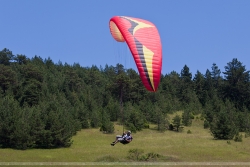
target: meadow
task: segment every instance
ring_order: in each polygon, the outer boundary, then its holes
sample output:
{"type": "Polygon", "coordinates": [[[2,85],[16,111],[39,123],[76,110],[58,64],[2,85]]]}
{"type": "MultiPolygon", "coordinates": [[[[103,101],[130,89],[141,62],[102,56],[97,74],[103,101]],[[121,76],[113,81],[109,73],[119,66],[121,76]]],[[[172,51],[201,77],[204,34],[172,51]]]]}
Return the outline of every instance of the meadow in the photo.
{"type": "MultiPolygon", "coordinates": [[[[144,150],[143,154],[150,153],[156,153],[165,157],[164,162],[179,162],[177,163],[186,162],[250,162],[250,137],[246,138],[243,133],[243,141],[239,142],[222,140],[214,140],[208,129],[203,129],[203,121],[199,119],[194,119],[191,127],[184,127],[182,132],[169,131],[161,132],[155,130],[156,125],[150,125],[150,128],[136,133],[132,133],[133,140],[130,144],[124,145],[119,143],[114,146],[109,145],[113,140],[114,142],[115,135],[122,133],[123,128],[121,125],[115,124],[115,134],[105,134],[99,131],[99,129],[85,129],[78,132],[77,135],[72,138],[73,142],[72,146],[68,148],[52,149],[34,149],[24,150],[4,149],[0,149],[0,164],[2,161],[2,165],[7,162],[19,162],[42,162],[46,163],[61,162],[74,162],[77,167],[77,162],[88,162],[90,167],[92,162],[98,163],[99,162],[132,162],[127,158],[129,150],[133,149],[144,150]],[[189,129],[192,133],[186,133],[189,129]]],[[[68,166],[75,166],[72,164],[68,166]]]]}

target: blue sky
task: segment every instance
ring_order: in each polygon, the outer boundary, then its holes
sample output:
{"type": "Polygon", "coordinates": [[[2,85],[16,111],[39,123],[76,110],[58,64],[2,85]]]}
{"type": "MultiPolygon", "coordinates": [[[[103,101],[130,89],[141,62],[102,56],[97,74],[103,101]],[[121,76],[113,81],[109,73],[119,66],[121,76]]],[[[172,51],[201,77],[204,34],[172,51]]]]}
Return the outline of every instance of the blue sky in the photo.
{"type": "Polygon", "coordinates": [[[247,70],[250,70],[250,0],[139,0],[50,0],[0,0],[1,7],[0,24],[0,49],[7,48],[11,50],[14,54],[23,54],[30,58],[36,55],[44,59],[49,57],[56,63],[60,60],[61,62],[70,64],[77,63],[84,67],[90,67],[94,65],[100,66],[122,64],[127,68],[133,68],[137,71],[131,56],[125,44],[117,43],[112,37],[109,30],[109,21],[112,16],[128,16],[140,18],[153,22],[157,27],[161,37],[163,57],[163,63],[162,72],[164,75],[174,71],[180,73],[185,64],[187,65],[194,76],[197,70],[204,74],[207,69],[211,70],[212,64],[215,62],[223,73],[226,64],[236,58],[244,64],[247,70]]]}

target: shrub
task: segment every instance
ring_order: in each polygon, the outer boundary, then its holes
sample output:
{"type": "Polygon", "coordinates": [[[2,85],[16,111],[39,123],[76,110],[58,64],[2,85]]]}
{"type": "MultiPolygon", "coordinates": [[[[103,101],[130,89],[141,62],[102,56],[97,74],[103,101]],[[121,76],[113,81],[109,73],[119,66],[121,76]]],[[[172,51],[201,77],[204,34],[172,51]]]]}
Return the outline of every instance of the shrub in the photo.
{"type": "Polygon", "coordinates": [[[135,124],[129,123],[127,124],[127,128],[131,130],[131,132],[136,133],[137,131],[136,127],[133,125],[135,124]]]}
{"type": "Polygon", "coordinates": [[[210,126],[209,127],[209,122],[206,120],[204,120],[204,129],[208,129],[210,126]]]}
{"type": "Polygon", "coordinates": [[[149,129],[149,127],[150,127],[148,123],[144,123],[144,127],[145,129],[149,129]]]}
{"type": "Polygon", "coordinates": [[[190,119],[194,119],[196,117],[192,114],[190,114],[190,119]]]}
{"type": "Polygon", "coordinates": [[[169,130],[173,130],[174,128],[172,124],[169,125],[169,130]]]}
{"type": "Polygon", "coordinates": [[[157,161],[158,159],[158,158],[162,157],[162,156],[156,153],[150,152],[152,153],[147,153],[147,154],[140,157],[140,160],[143,161],[157,161]]]}
{"type": "Polygon", "coordinates": [[[181,126],[181,117],[178,115],[176,115],[173,119],[173,123],[172,123],[175,130],[176,128],[176,131],[179,131],[179,127],[181,126]]]}
{"type": "Polygon", "coordinates": [[[184,126],[180,126],[178,130],[178,132],[183,132],[184,128],[184,126]]]}
{"type": "Polygon", "coordinates": [[[130,149],[128,155],[128,157],[127,158],[132,160],[136,160],[137,161],[141,159],[141,155],[145,152],[141,149],[130,149]]]}
{"type": "Polygon", "coordinates": [[[237,134],[237,128],[235,124],[229,119],[231,119],[229,113],[228,115],[226,111],[221,111],[215,115],[212,122],[211,122],[210,126],[210,130],[214,138],[217,139],[229,140],[234,138],[235,134],[237,134]]]}
{"type": "Polygon", "coordinates": [[[194,119],[194,116],[187,110],[185,110],[182,115],[182,121],[183,125],[187,126],[191,126],[192,122],[192,119],[194,119]]]}
{"type": "Polygon", "coordinates": [[[108,123],[104,124],[100,127],[100,131],[103,131],[105,133],[113,133],[114,131],[114,123],[112,122],[106,122],[108,123]]]}
{"type": "Polygon", "coordinates": [[[165,157],[157,153],[149,152],[151,153],[143,154],[145,152],[141,149],[131,149],[130,151],[129,149],[129,154],[127,158],[131,160],[138,161],[151,161],[166,160],[167,157],[165,157]]]}
{"type": "Polygon", "coordinates": [[[250,131],[246,131],[245,135],[245,139],[246,138],[250,136],[250,131]]]}
{"type": "Polygon", "coordinates": [[[237,142],[242,142],[242,134],[237,133],[234,138],[234,141],[237,142]]]}

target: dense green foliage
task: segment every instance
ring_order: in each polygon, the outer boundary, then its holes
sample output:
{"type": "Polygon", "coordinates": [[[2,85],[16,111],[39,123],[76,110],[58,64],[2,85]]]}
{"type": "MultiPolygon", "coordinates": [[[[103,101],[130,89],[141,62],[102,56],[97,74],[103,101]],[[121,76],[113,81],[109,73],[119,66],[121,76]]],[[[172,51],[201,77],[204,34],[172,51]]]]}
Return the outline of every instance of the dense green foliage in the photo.
{"type": "Polygon", "coordinates": [[[207,70],[205,74],[201,74],[198,70],[194,77],[189,70],[189,66],[185,65],[179,74],[173,71],[168,74],[162,75],[160,85],[158,91],[154,93],[147,91],[144,87],[137,72],[132,69],[125,69],[123,65],[99,67],[94,66],[90,67],[82,67],[78,64],[70,65],[69,64],[55,63],[49,58],[44,60],[40,57],[36,56],[30,59],[23,55],[13,55],[11,51],[7,49],[3,49],[0,54],[0,147],[4,148],[8,147],[20,149],[35,148],[46,148],[67,147],[71,145],[71,137],[76,134],[78,130],[89,127],[98,128],[106,133],[112,133],[114,129],[113,121],[118,121],[126,126],[135,132],[141,130],[147,126],[149,122],[158,124],[158,130],[164,131],[168,125],[168,121],[174,125],[179,127],[179,119],[182,119],[182,124],[186,126],[190,126],[194,115],[201,114],[206,123],[206,127],[210,127],[212,135],[217,139],[231,139],[240,131],[250,131],[250,74],[239,60],[234,59],[225,66],[224,76],[222,76],[219,68],[213,63],[211,71],[207,70]],[[168,114],[180,110],[184,110],[183,115],[174,121],[166,119],[168,114]]]}

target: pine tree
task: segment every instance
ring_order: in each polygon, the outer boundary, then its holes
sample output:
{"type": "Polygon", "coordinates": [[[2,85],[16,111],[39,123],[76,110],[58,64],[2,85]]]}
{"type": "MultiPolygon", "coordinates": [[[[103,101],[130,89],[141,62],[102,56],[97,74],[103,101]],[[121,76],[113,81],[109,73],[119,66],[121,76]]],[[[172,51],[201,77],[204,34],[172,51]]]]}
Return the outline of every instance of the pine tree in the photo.
{"type": "Polygon", "coordinates": [[[193,89],[192,79],[192,75],[189,70],[189,69],[186,64],[182,69],[181,74],[181,84],[180,88],[179,97],[180,101],[183,103],[184,107],[185,105],[190,103],[192,97],[189,95],[192,93],[193,89]]]}
{"type": "Polygon", "coordinates": [[[183,114],[182,115],[182,122],[184,126],[191,126],[192,122],[191,116],[191,112],[188,110],[184,110],[183,114]]]}
{"type": "Polygon", "coordinates": [[[224,98],[228,98],[235,103],[236,108],[239,108],[241,111],[243,108],[243,106],[248,106],[249,109],[250,107],[250,71],[247,71],[245,67],[246,66],[241,65],[243,64],[235,58],[230,62],[226,64],[228,65],[226,66],[225,67],[225,72],[223,72],[225,75],[226,82],[223,90],[224,98]]]}
{"type": "Polygon", "coordinates": [[[2,90],[4,94],[8,89],[12,88],[17,85],[17,77],[16,73],[12,70],[10,66],[6,66],[2,64],[0,64],[0,87],[2,90]]]}
{"type": "Polygon", "coordinates": [[[102,131],[106,133],[113,133],[114,131],[114,123],[110,121],[110,119],[108,115],[104,109],[102,111],[102,115],[101,126],[100,131],[102,131]]]}
{"type": "Polygon", "coordinates": [[[0,52],[0,64],[7,65],[7,66],[10,65],[11,61],[12,60],[13,60],[15,56],[11,53],[13,52],[9,50],[10,49],[5,48],[1,51],[0,52]]]}
{"type": "Polygon", "coordinates": [[[174,126],[172,127],[176,129],[176,131],[179,131],[179,129],[181,125],[181,117],[178,115],[177,115],[173,118],[172,122],[173,120],[172,126],[174,126]]]}
{"type": "Polygon", "coordinates": [[[238,130],[238,129],[235,124],[235,120],[234,116],[235,110],[234,106],[227,100],[225,104],[222,107],[221,105],[221,110],[215,114],[212,122],[210,125],[210,130],[215,139],[226,139],[224,140],[232,139],[237,134],[238,130]]]}
{"type": "Polygon", "coordinates": [[[204,88],[205,86],[205,79],[203,75],[202,75],[200,71],[197,71],[197,72],[194,77],[193,82],[194,80],[194,86],[196,94],[201,104],[204,106],[206,102],[206,92],[204,88]]]}

